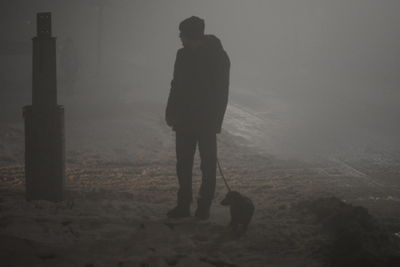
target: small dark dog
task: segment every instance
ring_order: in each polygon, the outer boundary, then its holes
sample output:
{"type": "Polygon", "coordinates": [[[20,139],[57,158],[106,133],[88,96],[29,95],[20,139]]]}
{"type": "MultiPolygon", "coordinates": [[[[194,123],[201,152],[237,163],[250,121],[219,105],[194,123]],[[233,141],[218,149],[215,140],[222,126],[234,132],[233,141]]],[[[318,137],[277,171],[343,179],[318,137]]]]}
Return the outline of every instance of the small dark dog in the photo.
{"type": "Polygon", "coordinates": [[[238,231],[243,233],[246,232],[248,225],[250,222],[254,212],[254,204],[249,198],[242,195],[236,191],[229,191],[225,197],[220,203],[225,206],[230,206],[231,220],[230,225],[233,231],[237,232],[238,231]]]}

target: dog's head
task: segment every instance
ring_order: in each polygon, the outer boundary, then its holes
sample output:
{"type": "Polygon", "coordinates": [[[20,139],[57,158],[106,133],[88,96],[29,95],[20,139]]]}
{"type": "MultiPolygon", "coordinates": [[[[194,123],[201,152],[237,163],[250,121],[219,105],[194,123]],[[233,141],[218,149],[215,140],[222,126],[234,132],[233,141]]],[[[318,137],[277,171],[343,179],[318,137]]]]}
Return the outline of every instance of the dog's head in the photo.
{"type": "Polygon", "coordinates": [[[221,205],[228,206],[232,205],[232,203],[236,202],[236,201],[241,199],[242,197],[240,193],[236,191],[229,191],[226,195],[224,199],[221,201],[221,205]]]}

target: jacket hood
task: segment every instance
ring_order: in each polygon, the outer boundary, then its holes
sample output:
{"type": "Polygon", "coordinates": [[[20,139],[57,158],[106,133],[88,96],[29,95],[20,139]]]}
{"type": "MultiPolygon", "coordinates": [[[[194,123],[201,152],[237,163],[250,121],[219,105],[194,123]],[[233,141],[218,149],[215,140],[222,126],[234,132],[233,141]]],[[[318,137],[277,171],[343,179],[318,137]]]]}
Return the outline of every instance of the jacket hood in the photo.
{"type": "Polygon", "coordinates": [[[221,42],[219,38],[218,38],[214,35],[204,35],[204,43],[205,41],[204,47],[208,50],[223,50],[223,47],[221,42]]]}

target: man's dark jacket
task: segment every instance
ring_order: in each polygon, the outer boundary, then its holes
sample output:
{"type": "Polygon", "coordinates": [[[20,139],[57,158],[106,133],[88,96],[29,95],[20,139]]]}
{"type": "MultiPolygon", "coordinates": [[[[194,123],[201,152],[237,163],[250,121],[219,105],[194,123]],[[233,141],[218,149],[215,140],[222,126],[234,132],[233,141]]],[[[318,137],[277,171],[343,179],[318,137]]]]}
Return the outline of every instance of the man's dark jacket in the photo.
{"type": "Polygon", "coordinates": [[[212,35],[205,35],[203,44],[195,50],[191,50],[188,48],[182,48],[178,50],[174,67],[174,73],[166,111],[166,120],[168,125],[172,126],[175,131],[187,131],[195,133],[220,133],[222,124],[228,101],[230,63],[227,53],[225,52],[219,39],[212,35]]]}

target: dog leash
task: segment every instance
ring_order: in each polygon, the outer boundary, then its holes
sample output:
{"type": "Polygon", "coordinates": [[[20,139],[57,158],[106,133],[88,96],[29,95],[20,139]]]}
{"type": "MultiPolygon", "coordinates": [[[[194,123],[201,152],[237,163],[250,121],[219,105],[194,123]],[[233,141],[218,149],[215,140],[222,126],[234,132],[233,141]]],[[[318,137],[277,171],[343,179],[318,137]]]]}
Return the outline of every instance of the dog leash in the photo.
{"type": "Polygon", "coordinates": [[[227,188],[230,193],[231,190],[229,186],[223,173],[222,169],[220,165],[220,163],[218,159],[217,157],[217,163],[219,170],[220,173],[227,188]]]}

